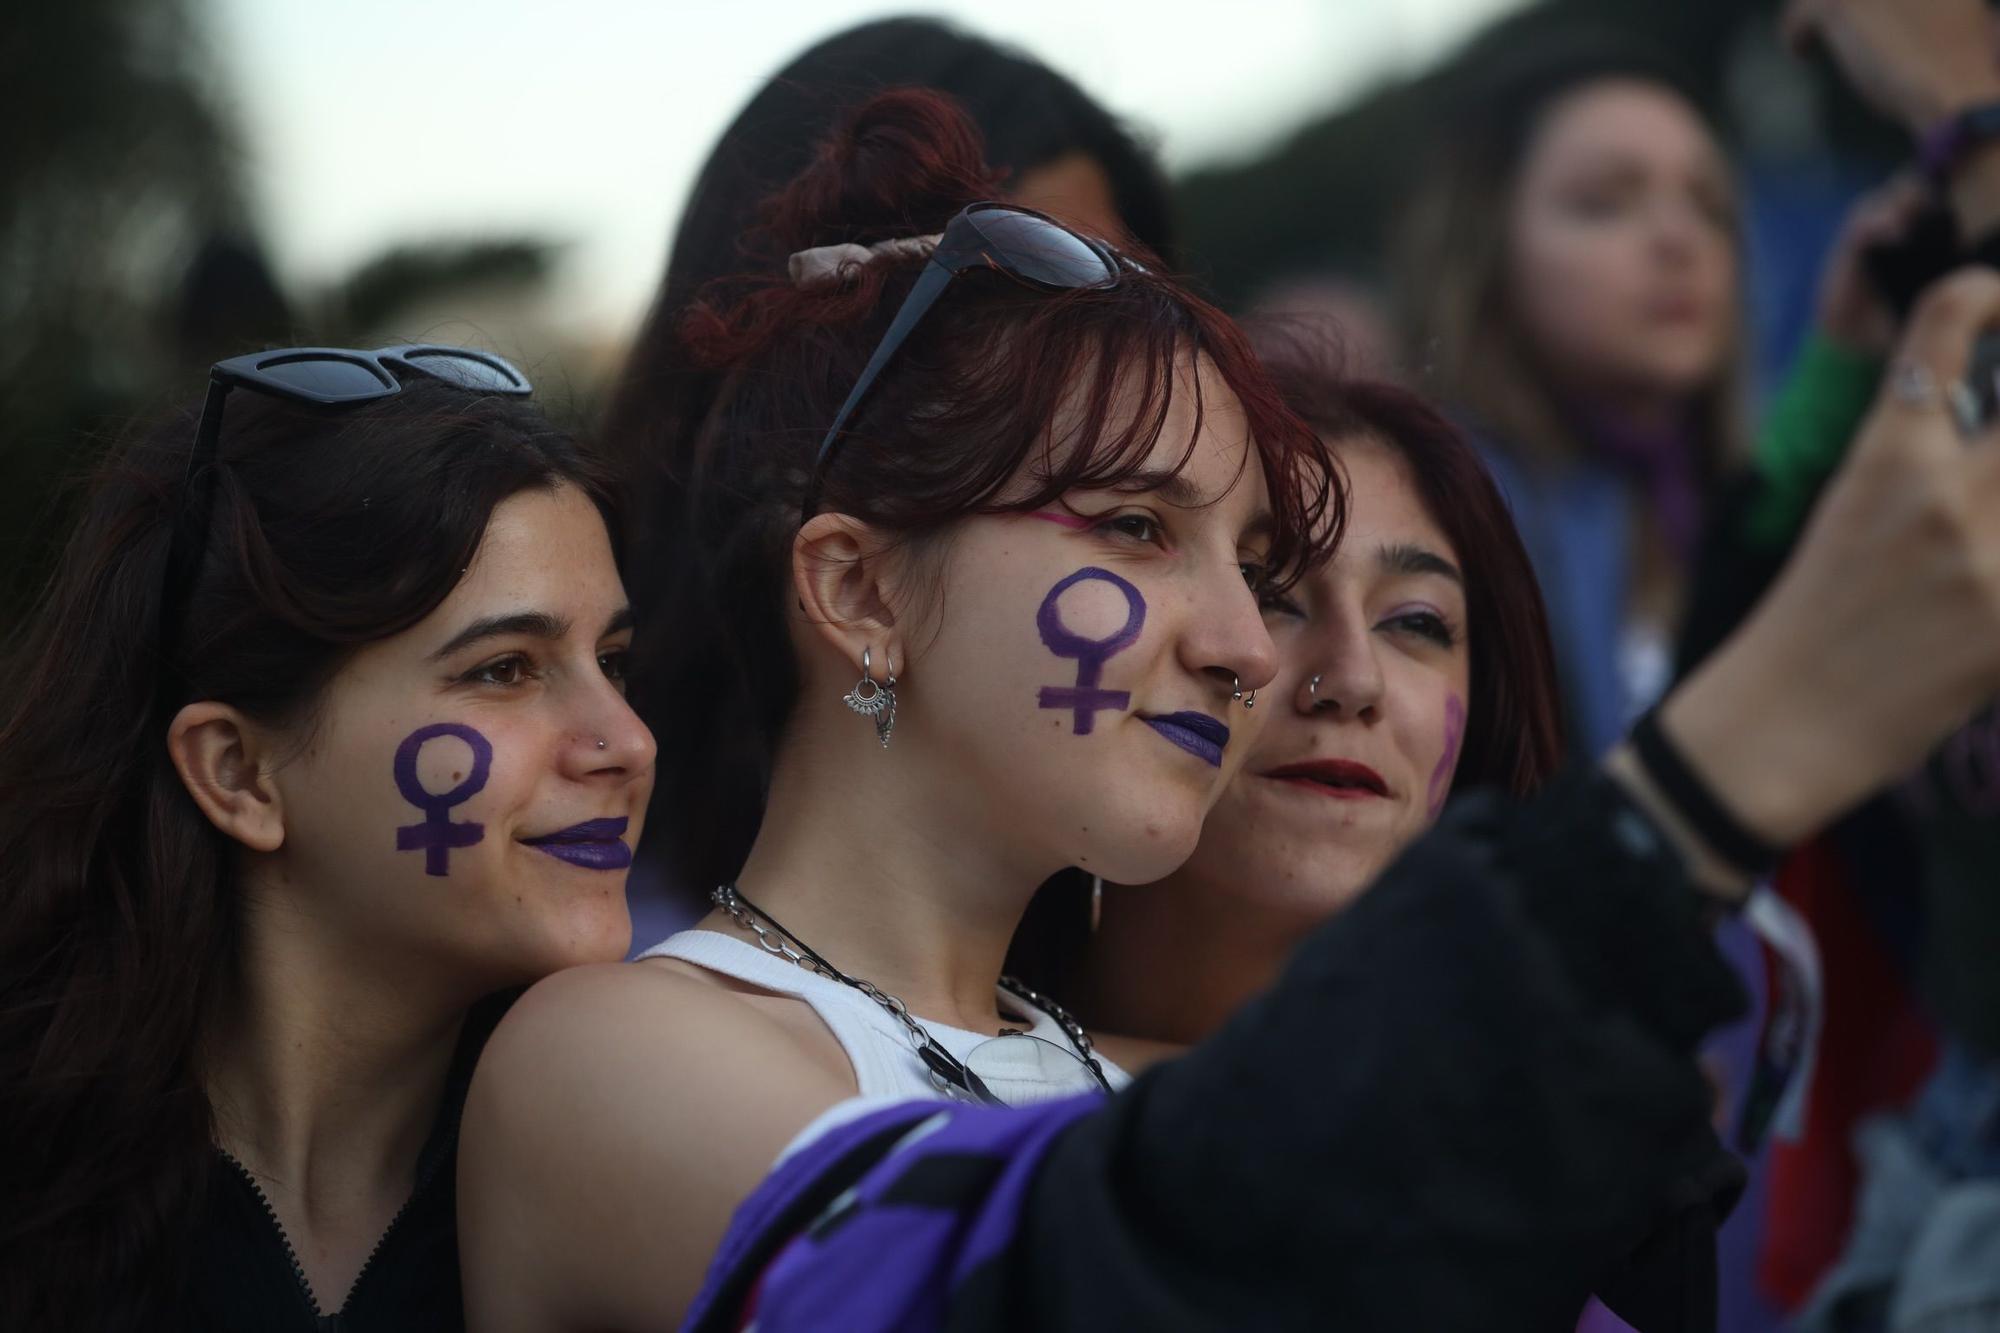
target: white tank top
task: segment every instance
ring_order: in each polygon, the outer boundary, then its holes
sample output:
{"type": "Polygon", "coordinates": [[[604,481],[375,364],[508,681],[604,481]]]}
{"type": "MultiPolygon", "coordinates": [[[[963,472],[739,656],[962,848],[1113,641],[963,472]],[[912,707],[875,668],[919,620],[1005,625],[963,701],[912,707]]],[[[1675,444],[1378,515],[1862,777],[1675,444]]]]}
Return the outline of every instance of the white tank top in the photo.
{"type": "MultiPolygon", "coordinates": [[[[853,1067],[860,1099],[940,1098],[902,1023],[861,992],[800,966],[751,943],[717,931],[690,928],[642,952],[637,958],[674,958],[773,993],[796,998],[811,1006],[840,1044],[853,1067]]],[[[1046,1013],[1001,989],[997,994],[1001,1012],[1017,1022],[1021,1030],[1070,1052],[1075,1049],[1060,1025],[1046,1013]]],[[[995,1034],[957,1028],[917,1017],[917,1021],[955,1058],[964,1061],[975,1047],[994,1039],[995,1034]]],[[[1097,1059],[1114,1091],[1130,1084],[1131,1076],[1100,1054],[1097,1059]]]]}

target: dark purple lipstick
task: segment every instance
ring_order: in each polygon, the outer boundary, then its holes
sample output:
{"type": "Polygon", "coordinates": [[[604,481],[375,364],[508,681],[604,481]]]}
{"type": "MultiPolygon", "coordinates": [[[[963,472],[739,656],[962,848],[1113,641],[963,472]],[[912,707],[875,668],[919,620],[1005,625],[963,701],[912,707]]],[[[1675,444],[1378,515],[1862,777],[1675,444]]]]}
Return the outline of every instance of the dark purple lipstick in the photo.
{"type": "Polygon", "coordinates": [[[1231,731],[1226,725],[1205,713],[1187,711],[1161,715],[1145,716],[1141,719],[1174,745],[1218,768],[1231,731]]]}
{"type": "Polygon", "coordinates": [[[632,863],[631,848],[621,839],[629,824],[628,817],[609,817],[586,821],[555,832],[521,840],[525,844],[573,865],[592,870],[620,870],[629,868],[632,863]]]}

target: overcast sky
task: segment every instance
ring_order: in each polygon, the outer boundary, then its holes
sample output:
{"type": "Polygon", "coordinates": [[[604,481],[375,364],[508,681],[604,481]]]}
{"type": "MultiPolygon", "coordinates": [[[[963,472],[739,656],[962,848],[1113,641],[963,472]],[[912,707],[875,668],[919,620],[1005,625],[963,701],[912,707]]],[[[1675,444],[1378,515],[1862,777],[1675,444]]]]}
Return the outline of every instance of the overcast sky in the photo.
{"type": "MultiPolygon", "coordinates": [[[[712,142],[762,79],[816,39],[868,17],[913,12],[910,6],[783,0],[304,0],[208,0],[220,85],[243,124],[254,198],[281,271],[312,283],[396,240],[529,233],[563,242],[563,303],[580,330],[620,336],[637,322],[660,272],[672,223],[712,142]]],[[[1423,65],[1518,0],[1236,0],[1159,0],[1144,5],[1077,0],[1011,0],[1003,5],[955,0],[921,7],[1026,48],[1070,75],[1119,114],[1155,134],[1174,169],[1251,153],[1383,78],[1423,65]]]]}

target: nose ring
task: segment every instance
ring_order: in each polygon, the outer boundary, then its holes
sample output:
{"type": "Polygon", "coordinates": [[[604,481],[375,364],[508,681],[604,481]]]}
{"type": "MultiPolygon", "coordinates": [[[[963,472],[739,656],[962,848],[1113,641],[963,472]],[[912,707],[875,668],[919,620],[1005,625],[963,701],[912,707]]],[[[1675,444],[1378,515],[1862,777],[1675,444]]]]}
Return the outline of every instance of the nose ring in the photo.
{"type": "Polygon", "coordinates": [[[1232,674],[1232,700],[1241,701],[1246,709],[1254,708],[1256,692],[1253,688],[1247,695],[1241,688],[1240,677],[1232,674]]]}
{"type": "Polygon", "coordinates": [[[1333,699],[1321,700],[1317,698],[1317,689],[1323,678],[1323,674],[1317,673],[1309,679],[1309,712],[1315,712],[1322,708],[1333,707],[1338,707],[1338,701],[1333,699]]]}

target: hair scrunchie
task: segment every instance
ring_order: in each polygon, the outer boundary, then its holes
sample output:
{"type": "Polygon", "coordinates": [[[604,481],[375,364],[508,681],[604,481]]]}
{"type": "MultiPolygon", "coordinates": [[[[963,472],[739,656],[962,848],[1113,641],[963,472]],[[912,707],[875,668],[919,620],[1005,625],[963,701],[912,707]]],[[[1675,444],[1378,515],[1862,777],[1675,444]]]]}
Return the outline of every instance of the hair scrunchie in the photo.
{"type": "Polygon", "coordinates": [[[928,259],[942,240],[940,234],[903,238],[894,238],[866,246],[850,243],[816,247],[796,252],[789,257],[788,270],[791,282],[802,289],[841,285],[850,280],[855,269],[880,260],[928,259]]]}

